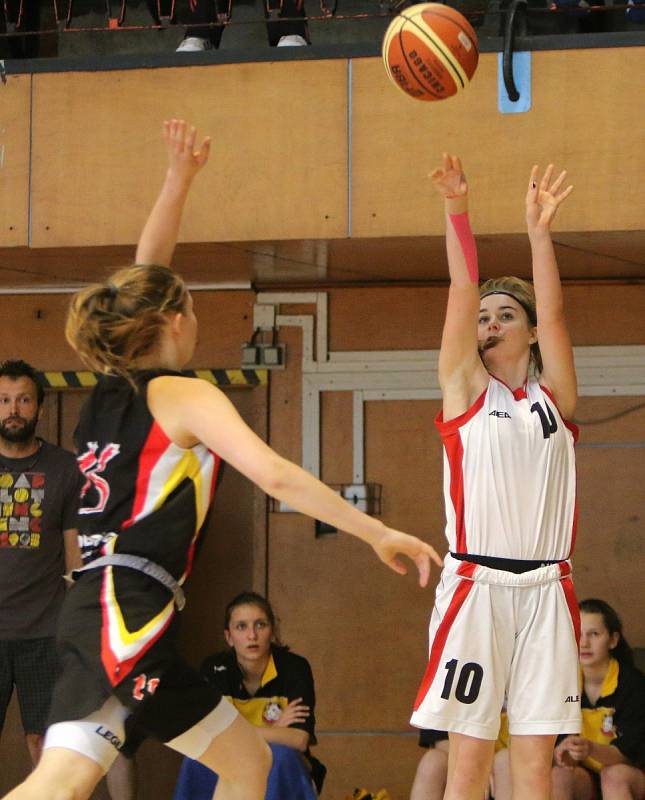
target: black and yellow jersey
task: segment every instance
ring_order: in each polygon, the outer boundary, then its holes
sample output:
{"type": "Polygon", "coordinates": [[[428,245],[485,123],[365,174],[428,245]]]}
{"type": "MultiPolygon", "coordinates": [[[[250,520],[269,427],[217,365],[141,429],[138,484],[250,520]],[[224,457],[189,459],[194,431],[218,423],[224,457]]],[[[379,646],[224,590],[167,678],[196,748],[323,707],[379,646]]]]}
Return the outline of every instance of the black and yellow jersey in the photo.
{"type": "Polygon", "coordinates": [[[260,687],[254,695],[250,695],[244,686],[242,673],[238,664],[233,650],[222,652],[209,657],[202,664],[201,671],[209,683],[214,686],[231,701],[246,720],[257,727],[269,726],[278,719],[289,702],[298,698],[310,709],[309,717],[303,723],[294,723],[291,727],[308,731],[311,744],[315,744],[315,694],[313,676],[307,660],[283,647],[272,646],[270,657],[262,678],[260,687]]]}
{"type": "MultiPolygon", "coordinates": [[[[630,762],[641,767],[645,767],[645,675],[634,667],[620,663],[612,657],[608,667],[597,702],[592,704],[583,689],[581,701],[583,722],[582,736],[595,743],[615,746],[630,762]]],[[[589,769],[599,772],[603,766],[597,761],[588,757],[583,763],[589,769]]]]}

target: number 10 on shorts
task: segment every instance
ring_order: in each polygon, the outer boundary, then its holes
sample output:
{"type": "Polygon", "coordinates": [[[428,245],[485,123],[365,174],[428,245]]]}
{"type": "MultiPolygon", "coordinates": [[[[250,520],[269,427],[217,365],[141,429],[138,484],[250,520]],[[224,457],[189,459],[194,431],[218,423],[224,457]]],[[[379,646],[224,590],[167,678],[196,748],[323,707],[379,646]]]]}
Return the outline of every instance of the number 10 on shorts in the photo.
{"type": "Polygon", "coordinates": [[[472,662],[464,663],[459,670],[459,663],[457,659],[453,659],[445,663],[444,667],[447,672],[441,696],[441,698],[446,700],[450,699],[451,694],[456,675],[458,672],[458,677],[454,693],[456,699],[460,702],[466,704],[472,704],[477,698],[479,694],[483,677],[483,668],[478,663],[472,662]]]}

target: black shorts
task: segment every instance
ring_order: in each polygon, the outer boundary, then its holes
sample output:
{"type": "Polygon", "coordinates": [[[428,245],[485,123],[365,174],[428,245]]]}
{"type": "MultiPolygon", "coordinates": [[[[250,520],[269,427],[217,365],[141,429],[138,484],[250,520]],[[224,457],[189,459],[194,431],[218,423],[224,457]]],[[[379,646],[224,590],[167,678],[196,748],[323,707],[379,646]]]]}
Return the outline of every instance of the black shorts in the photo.
{"type": "Polygon", "coordinates": [[[114,577],[113,592],[104,568],[84,573],[68,593],[59,620],[57,643],[61,672],[54,689],[48,724],[82,719],[99,710],[110,696],[114,696],[131,712],[126,724],[126,742],[122,751],[131,754],[148,735],[165,743],[191,728],[213,710],[221,700],[221,694],[179,656],[176,647],[178,616],[170,592],[153,579],[127,568],[110,568],[114,577]]]}
{"type": "Polygon", "coordinates": [[[26,734],[44,734],[57,670],[55,641],[53,636],[35,639],[0,641],[0,730],[2,729],[14,686],[17,692],[23,728],[26,734]]]}
{"type": "Polygon", "coordinates": [[[419,729],[419,740],[418,742],[419,746],[427,749],[434,748],[435,744],[440,741],[446,741],[449,737],[447,731],[439,731],[431,729],[419,729]]]}

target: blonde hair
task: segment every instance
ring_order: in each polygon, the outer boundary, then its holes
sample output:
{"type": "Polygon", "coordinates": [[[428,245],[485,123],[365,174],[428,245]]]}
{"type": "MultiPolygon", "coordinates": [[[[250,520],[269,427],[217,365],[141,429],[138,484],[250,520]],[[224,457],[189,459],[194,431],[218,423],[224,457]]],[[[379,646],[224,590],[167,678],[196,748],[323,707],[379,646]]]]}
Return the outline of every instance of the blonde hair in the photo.
{"type": "MultiPolygon", "coordinates": [[[[535,293],[532,284],[522,279],[512,276],[487,279],[480,287],[480,298],[493,294],[506,294],[514,298],[525,311],[530,327],[537,327],[537,317],[535,293]]],[[[537,341],[530,346],[530,362],[537,374],[542,372],[543,367],[539,344],[537,341]]]]}
{"type": "Polygon", "coordinates": [[[167,321],[166,313],[171,311],[182,312],[185,308],[187,291],[182,279],[168,267],[153,265],[135,265],[116,271],[106,283],[92,285],[80,291],[73,297],[68,314],[65,332],[67,340],[85,364],[95,372],[122,376],[130,380],[140,358],[151,353],[159,343],[161,332],[167,321]]]}

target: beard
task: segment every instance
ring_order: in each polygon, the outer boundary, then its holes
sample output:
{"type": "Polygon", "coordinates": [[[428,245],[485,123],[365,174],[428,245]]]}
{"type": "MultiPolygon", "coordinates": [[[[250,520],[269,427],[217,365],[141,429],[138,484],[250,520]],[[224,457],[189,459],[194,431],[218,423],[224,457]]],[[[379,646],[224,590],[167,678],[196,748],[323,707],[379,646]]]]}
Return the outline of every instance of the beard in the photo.
{"type": "Polygon", "coordinates": [[[17,416],[6,418],[1,424],[0,422],[0,437],[5,440],[12,443],[25,443],[31,440],[34,436],[39,417],[35,416],[31,419],[27,419],[17,416]],[[20,420],[23,424],[19,426],[7,424],[12,421],[16,421],[20,420]]]}

